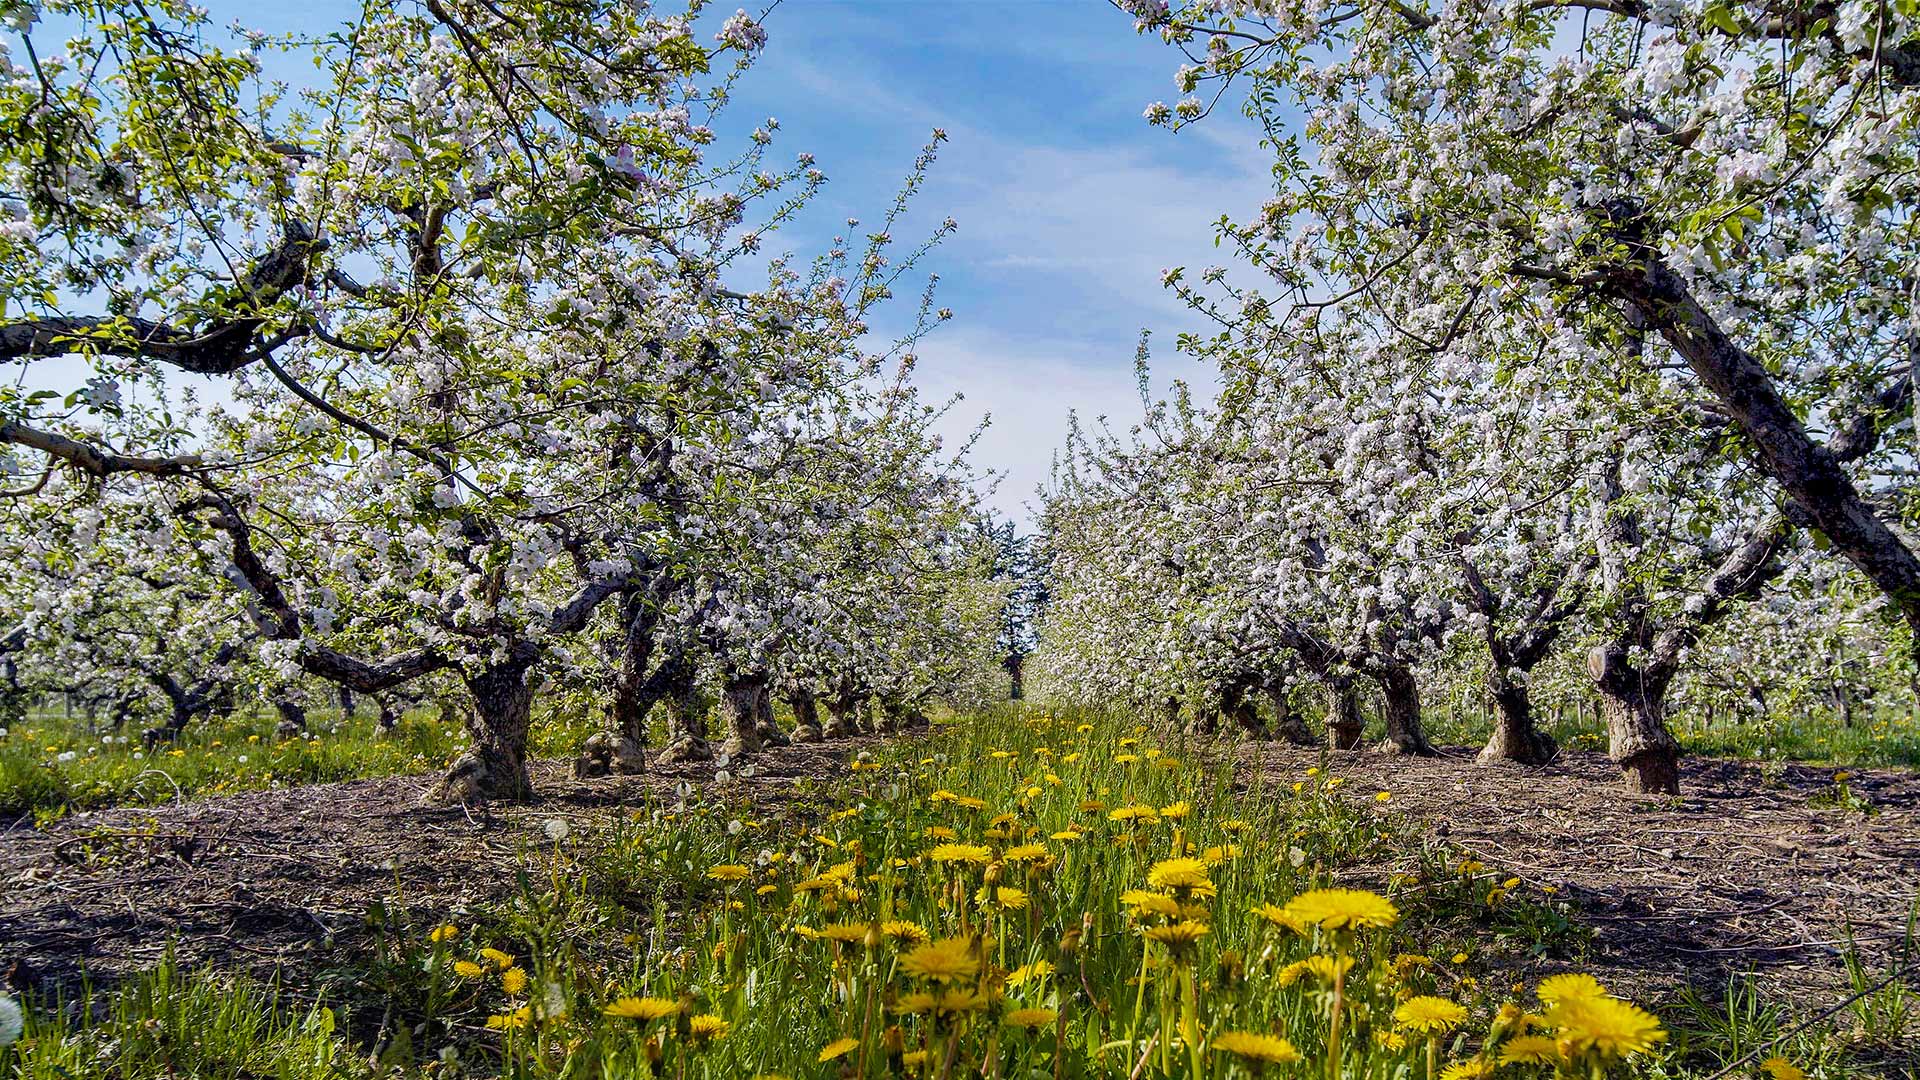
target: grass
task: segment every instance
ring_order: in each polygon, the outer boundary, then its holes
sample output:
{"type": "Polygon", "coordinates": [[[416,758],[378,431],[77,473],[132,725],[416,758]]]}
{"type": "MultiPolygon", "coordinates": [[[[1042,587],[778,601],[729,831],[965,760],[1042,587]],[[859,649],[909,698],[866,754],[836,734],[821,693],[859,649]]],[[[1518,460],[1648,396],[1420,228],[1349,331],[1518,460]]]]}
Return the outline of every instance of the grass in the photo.
{"type": "MultiPolygon", "coordinates": [[[[82,717],[36,712],[0,736],[0,822],[32,814],[43,822],[76,810],[121,805],[143,806],[243,791],[424,772],[445,767],[466,745],[466,734],[457,721],[443,720],[432,710],[411,711],[390,731],[382,732],[372,716],[343,717],[338,711],[314,711],[305,734],[283,738],[276,734],[277,715],[241,713],[190,725],[176,742],[149,749],[140,745],[138,730],[98,730],[82,717]]],[[[535,725],[534,754],[557,755],[573,752],[587,732],[581,722],[554,717],[535,725]]]]}
{"type": "MultiPolygon", "coordinates": [[[[776,803],[751,804],[737,782],[650,804],[520,853],[516,890],[444,925],[411,921],[404,897],[367,913],[375,944],[349,969],[297,972],[301,996],[249,981],[162,969],[84,1007],[35,1002],[26,1039],[0,1054],[0,1077],[327,1076],[676,1077],[1338,1077],[1408,1080],[1489,1072],[1522,1025],[1561,1025],[1515,975],[1525,963],[1577,971],[1586,941],[1561,903],[1413,834],[1382,804],[1346,799],[1341,780],[1318,770],[1276,787],[1236,786],[1230,770],[1108,718],[1005,713],[943,725],[929,740],[886,747],[830,781],[802,781],[776,803]],[[1396,909],[1359,930],[1317,925],[1294,898],[1336,882],[1366,885],[1396,909]],[[1403,1007],[1414,997],[1450,1002],[1431,1032],[1410,1028],[1403,1007]],[[1300,1062],[1266,1066],[1254,1052],[1285,1053],[1253,1036],[1283,1037],[1300,1062]]],[[[1664,1018],[1672,1036],[1635,1055],[1582,1054],[1558,1067],[1566,1075],[1703,1076],[1781,1029],[1778,1009],[1746,999],[1676,1005],[1664,1018]]],[[[1825,1078],[1850,1074],[1856,1056],[1873,1062],[1913,1024],[1912,998],[1879,998],[1868,1023],[1836,1024],[1789,1050],[1825,1078]]],[[[1553,1065],[1501,1065],[1500,1077],[1553,1076],[1553,1065]]]]}

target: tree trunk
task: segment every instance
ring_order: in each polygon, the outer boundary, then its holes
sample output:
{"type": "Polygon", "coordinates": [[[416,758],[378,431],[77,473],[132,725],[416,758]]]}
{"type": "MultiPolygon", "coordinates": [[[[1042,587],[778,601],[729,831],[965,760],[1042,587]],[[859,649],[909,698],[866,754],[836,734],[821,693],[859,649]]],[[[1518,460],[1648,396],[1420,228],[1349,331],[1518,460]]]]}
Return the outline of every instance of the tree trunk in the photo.
{"type": "Polygon", "coordinates": [[[352,719],[357,711],[357,700],[352,688],[342,685],[336,687],[337,700],[345,719],[352,719]]]}
{"type": "Polygon", "coordinates": [[[667,710],[667,741],[655,759],[656,764],[663,765],[712,760],[713,751],[708,739],[705,709],[692,666],[688,665],[672,685],[665,698],[667,710]]]}
{"type": "Polygon", "coordinates": [[[763,748],[759,727],[762,705],[767,695],[767,676],[763,673],[730,673],[725,680],[722,689],[720,709],[729,733],[719,752],[729,759],[756,754],[763,748]]]}
{"type": "Polygon", "coordinates": [[[829,717],[823,731],[824,739],[835,739],[849,737],[858,733],[857,719],[855,714],[859,701],[857,696],[849,692],[844,692],[828,698],[826,705],[829,717]]]}
{"type": "Polygon", "coordinates": [[[1018,654],[1009,654],[1004,661],[1004,665],[1009,675],[1010,683],[1009,700],[1014,701],[1024,700],[1024,657],[1018,654]]]}
{"type": "Polygon", "coordinates": [[[1306,723],[1302,714],[1293,708],[1288,692],[1284,686],[1278,683],[1269,685],[1266,689],[1275,714],[1275,719],[1271,729],[1274,734],[1288,743],[1297,746],[1316,746],[1319,741],[1306,723]]]}
{"type": "Polygon", "coordinates": [[[756,700],[755,721],[755,730],[762,747],[783,747],[791,744],[791,740],[785,731],[778,726],[773,706],[773,697],[771,689],[771,679],[768,678],[756,700]]]}
{"type": "Polygon", "coordinates": [[[1433,756],[1435,752],[1425,734],[1422,721],[1418,682],[1411,668],[1403,664],[1392,663],[1381,666],[1377,675],[1383,694],[1383,711],[1387,737],[1380,747],[1383,752],[1420,756],[1433,756]]]}
{"type": "Polygon", "coordinates": [[[1589,669],[1601,699],[1599,703],[1609,731],[1609,757],[1621,767],[1628,790],[1646,793],[1678,794],[1678,746],[1664,722],[1664,697],[1670,677],[1662,672],[1646,673],[1628,664],[1624,648],[1615,645],[1595,648],[1589,655],[1589,669]]]}
{"type": "Polygon", "coordinates": [[[854,713],[859,732],[867,734],[874,734],[880,730],[879,704],[876,696],[868,695],[859,700],[854,713]]]}
{"type": "Polygon", "coordinates": [[[466,713],[466,725],[472,745],[452,763],[444,779],[427,793],[427,801],[442,804],[463,803],[479,799],[523,800],[533,795],[526,757],[533,688],[528,676],[540,654],[539,647],[529,642],[515,643],[507,659],[464,677],[474,707],[466,713]]]}
{"type": "Polygon", "coordinates": [[[904,701],[895,695],[889,694],[876,699],[875,709],[879,719],[879,731],[884,734],[894,735],[900,733],[904,728],[906,721],[906,706],[904,701]]]}
{"type": "Polygon", "coordinates": [[[1359,748],[1364,730],[1364,722],[1357,697],[1350,679],[1344,677],[1328,681],[1329,703],[1326,725],[1330,747],[1337,750],[1354,750],[1359,748]]]}
{"type": "Polygon", "coordinates": [[[274,701],[276,710],[281,719],[276,726],[276,734],[282,738],[292,738],[307,731],[307,715],[303,706],[296,702],[284,699],[274,701]]]}
{"type": "Polygon", "coordinates": [[[1163,720],[1166,730],[1171,733],[1179,731],[1181,726],[1181,700],[1176,696],[1169,695],[1163,702],[1163,720]]]}
{"type": "Polygon", "coordinates": [[[1489,675],[1488,687],[1495,709],[1493,728],[1488,742],[1478,756],[1480,765],[1507,762],[1533,766],[1542,765],[1552,759],[1557,750],[1554,740],[1535,727],[1529,692],[1524,684],[1512,681],[1498,670],[1489,675]]]}
{"type": "Polygon", "coordinates": [[[791,737],[793,742],[807,744],[822,742],[825,738],[819,715],[819,705],[815,694],[811,690],[795,689],[786,696],[797,721],[791,737]]]}

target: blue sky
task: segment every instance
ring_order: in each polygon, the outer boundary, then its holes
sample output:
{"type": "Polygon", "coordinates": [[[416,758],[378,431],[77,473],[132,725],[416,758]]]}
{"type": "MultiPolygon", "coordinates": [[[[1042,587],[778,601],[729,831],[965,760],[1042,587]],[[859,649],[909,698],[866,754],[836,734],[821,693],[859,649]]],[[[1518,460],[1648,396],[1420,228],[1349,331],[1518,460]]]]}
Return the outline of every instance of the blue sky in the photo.
{"type": "MultiPolygon", "coordinates": [[[[965,394],[948,423],[956,439],[987,413],[994,422],[975,452],[980,465],[1005,474],[993,501],[1002,510],[1020,517],[1063,437],[1069,409],[1128,425],[1139,413],[1132,358],[1140,330],[1155,330],[1157,375],[1205,378],[1172,352],[1173,334],[1194,321],[1158,283],[1162,267],[1216,262],[1212,223],[1224,212],[1243,218],[1268,192],[1267,164],[1251,125],[1227,110],[1178,135],[1146,125],[1140,114],[1150,100],[1177,100],[1172,73],[1183,58],[1156,38],[1136,36],[1131,19],[1100,0],[786,0],[768,19],[770,45],[736,96],[733,122],[778,117],[782,147],[814,152],[833,182],[810,220],[827,229],[849,214],[871,220],[883,208],[931,127],[944,127],[950,138],[915,208],[922,231],[950,213],[961,226],[926,265],[941,275],[940,298],[957,316],[921,349],[920,383],[931,396],[965,394]]],[[[805,223],[786,241],[804,251],[815,241],[805,223]]]]}
{"type": "MultiPolygon", "coordinates": [[[[1148,101],[1178,99],[1172,76],[1182,57],[1102,0],[785,0],[768,17],[769,47],[742,81],[722,125],[721,153],[742,148],[746,134],[770,116],[782,124],[774,147],[785,154],[811,152],[830,179],[824,194],[797,224],[769,239],[769,248],[813,255],[853,216],[877,223],[933,127],[950,137],[899,238],[908,244],[951,215],[960,227],[921,267],[941,275],[939,302],[957,314],[920,348],[919,384],[934,401],[964,395],[945,419],[944,433],[956,447],[987,414],[993,422],[974,450],[977,467],[1003,476],[991,501],[1000,511],[1021,519],[1065,434],[1069,409],[1125,427],[1139,416],[1132,355],[1141,329],[1155,331],[1157,384],[1174,377],[1208,380],[1172,350],[1174,334],[1196,322],[1159,284],[1162,267],[1215,262],[1213,223],[1223,212],[1243,218],[1269,191],[1268,163],[1252,126],[1228,108],[1179,135],[1148,126],[1140,115],[1148,101]]],[[[355,15],[358,3],[334,0],[285,7],[212,0],[212,20],[274,31],[320,32],[355,15]]],[[[72,389],[71,373],[48,363],[29,375],[72,389]]],[[[704,18],[708,35],[739,3],[722,0],[704,18]]],[[[898,314],[908,316],[920,283],[904,284],[898,314]]]]}

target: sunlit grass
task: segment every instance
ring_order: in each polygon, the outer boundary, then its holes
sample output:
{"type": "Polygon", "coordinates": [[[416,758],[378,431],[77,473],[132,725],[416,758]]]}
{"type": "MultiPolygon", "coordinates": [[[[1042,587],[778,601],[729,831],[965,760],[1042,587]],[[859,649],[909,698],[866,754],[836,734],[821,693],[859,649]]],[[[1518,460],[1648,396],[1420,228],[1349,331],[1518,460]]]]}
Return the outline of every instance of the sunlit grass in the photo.
{"type": "MultiPolygon", "coordinates": [[[[523,853],[517,895],[447,919],[408,916],[404,896],[368,913],[378,944],[351,970],[298,973],[331,1011],[315,1013],[257,992],[238,1001],[259,1014],[248,1070],[287,1077],[429,1072],[442,1076],[1381,1077],[1582,1075],[1675,1066],[1650,1017],[1608,998],[1583,1020],[1504,971],[1500,939],[1518,934],[1563,944],[1558,901],[1420,843],[1383,803],[1345,798],[1342,779],[1315,769],[1270,785],[1113,719],[1006,714],[946,725],[929,738],[856,758],[845,775],[747,802],[751,777],[682,791],[593,827],[577,824],[523,853]],[[1598,1044],[1569,1036],[1606,1022],[1615,1026],[1598,1044]],[[1500,1063],[1523,1050],[1542,1064],[1500,1063]]],[[[104,1052],[147,1054],[112,1075],[161,1075],[159,1036],[125,1037],[157,1005],[149,994],[88,1025],[38,1011],[13,1067],[33,1077],[104,1052]]],[[[239,1007],[189,995],[181,1009],[239,1007]]]]}

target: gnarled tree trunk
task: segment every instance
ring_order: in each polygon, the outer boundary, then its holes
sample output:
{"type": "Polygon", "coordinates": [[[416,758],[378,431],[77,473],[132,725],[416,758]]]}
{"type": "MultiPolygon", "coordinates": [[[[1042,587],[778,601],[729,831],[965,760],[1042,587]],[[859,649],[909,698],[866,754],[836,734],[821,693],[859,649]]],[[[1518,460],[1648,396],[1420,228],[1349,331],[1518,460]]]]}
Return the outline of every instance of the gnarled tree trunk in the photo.
{"type": "Polygon", "coordinates": [[[690,663],[677,676],[670,686],[665,699],[667,714],[667,741],[655,759],[657,764],[676,764],[686,762],[712,760],[713,751],[708,739],[705,704],[701,699],[694,669],[690,663]]]}
{"type": "Polygon", "coordinates": [[[728,736],[721,748],[721,754],[729,758],[736,758],[757,753],[763,748],[759,726],[768,692],[768,676],[763,672],[730,672],[723,682],[720,706],[721,714],[727,726],[728,736]]]}
{"type": "Polygon", "coordinates": [[[1435,753],[1425,734],[1422,719],[1418,682],[1410,666],[1388,662],[1380,665],[1375,673],[1382,690],[1386,737],[1380,748],[1385,752],[1408,755],[1431,756],[1435,753]]]}
{"type": "Polygon", "coordinates": [[[796,723],[791,738],[794,743],[810,744],[822,742],[825,736],[819,715],[819,704],[816,696],[810,689],[796,688],[787,695],[787,700],[795,716],[796,723]]]}
{"type": "Polygon", "coordinates": [[[1557,748],[1552,738],[1537,729],[1532,714],[1530,696],[1524,683],[1509,678],[1497,670],[1488,678],[1488,689],[1495,708],[1494,726],[1488,742],[1477,757],[1481,765],[1504,761],[1528,765],[1543,765],[1555,756],[1557,748]]]}
{"type": "Polygon", "coordinates": [[[1329,701],[1326,724],[1328,735],[1327,740],[1330,747],[1337,750],[1354,750],[1359,748],[1364,730],[1364,720],[1360,710],[1358,698],[1350,677],[1341,676],[1326,679],[1329,701]]]}
{"type": "Polygon", "coordinates": [[[851,691],[844,690],[826,699],[828,719],[823,731],[824,737],[828,739],[846,738],[859,733],[856,712],[860,697],[851,691]]]}
{"type": "Polygon", "coordinates": [[[465,719],[471,745],[450,767],[444,779],[427,793],[427,801],[450,804],[482,799],[524,800],[533,794],[526,758],[533,689],[528,675],[541,654],[538,645],[520,641],[510,648],[507,659],[463,676],[473,704],[465,719]]]}
{"type": "Polygon", "coordinates": [[[1621,767],[1629,790],[1647,793],[1677,794],[1679,747],[1664,721],[1664,698],[1671,676],[1663,671],[1644,671],[1629,664],[1624,650],[1617,645],[1597,647],[1589,655],[1589,670],[1601,698],[1601,710],[1609,731],[1609,756],[1621,767]]]}

